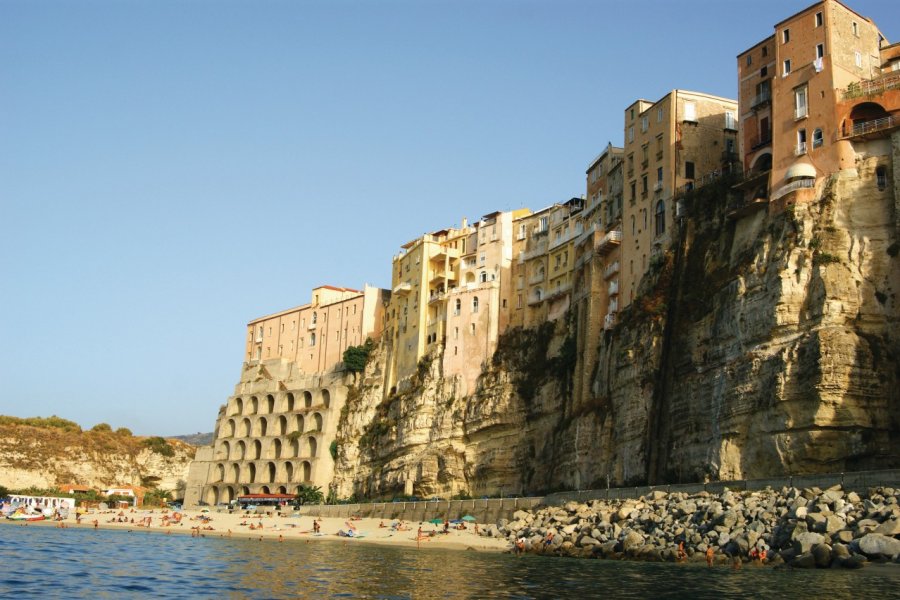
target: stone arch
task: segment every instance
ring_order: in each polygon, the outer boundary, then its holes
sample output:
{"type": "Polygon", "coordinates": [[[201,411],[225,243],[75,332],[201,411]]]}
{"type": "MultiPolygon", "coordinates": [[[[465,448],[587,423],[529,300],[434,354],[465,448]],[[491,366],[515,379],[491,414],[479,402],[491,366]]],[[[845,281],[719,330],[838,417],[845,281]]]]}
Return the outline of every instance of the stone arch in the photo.
{"type": "Polygon", "coordinates": [[[231,486],[225,486],[222,491],[220,497],[220,501],[223,502],[228,503],[232,502],[235,498],[235,489],[231,486]]]}
{"type": "Polygon", "coordinates": [[[276,438],[272,442],[269,447],[269,452],[267,458],[271,458],[278,459],[282,458],[283,445],[281,440],[276,438]]]}
{"type": "Polygon", "coordinates": [[[266,465],[266,477],[267,475],[266,481],[271,483],[276,481],[276,465],[272,462],[268,462],[266,465]]]}
{"type": "Polygon", "coordinates": [[[321,394],[322,402],[326,409],[330,408],[331,396],[329,389],[322,389],[321,394]]]}
{"type": "Polygon", "coordinates": [[[213,479],[215,483],[216,482],[223,482],[225,478],[225,469],[224,464],[220,463],[216,465],[213,479]]]}
{"type": "Polygon", "coordinates": [[[265,402],[265,412],[269,414],[273,413],[275,409],[275,397],[271,394],[267,394],[265,402]]]}
{"type": "Polygon", "coordinates": [[[236,423],[234,419],[230,419],[226,422],[224,434],[224,437],[235,437],[236,429],[236,423]]]}
{"type": "Polygon", "coordinates": [[[305,408],[309,408],[312,406],[313,400],[312,394],[308,390],[303,392],[304,400],[304,406],[305,408]]]}
{"type": "Polygon", "coordinates": [[[313,436],[309,436],[308,441],[308,448],[310,457],[316,457],[317,449],[317,439],[313,436]]]}
{"type": "Polygon", "coordinates": [[[751,165],[751,171],[755,173],[761,173],[772,169],[772,155],[770,151],[760,153],[757,157],[755,157],[751,165]]]}
{"type": "Polygon", "coordinates": [[[231,415],[240,415],[243,410],[243,398],[238,397],[233,400],[231,409],[233,409],[228,413],[231,415]]]}
{"type": "Polygon", "coordinates": [[[302,472],[303,482],[307,482],[311,481],[312,469],[311,463],[308,461],[303,461],[301,466],[302,472]]]}
{"type": "Polygon", "coordinates": [[[237,463],[233,463],[229,469],[228,478],[228,482],[238,482],[240,479],[240,467],[237,463]]]}
{"type": "Polygon", "coordinates": [[[287,434],[288,422],[286,416],[280,415],[277,420],[274,435],[280,435],[282,436],[287,434]]]}
{"type": "Polygon", "coordinates": [[[285,486],[279,486],[277,489],[277,493],[282,494],[287,494],[285,486]]]}
{"type": "Polygon", "coordinates": [[[209,505],[214,506],[219,503],[219,492],[217,488],[212,485],[207,491],[206,497],[206,501],[209,505]]]}
{"type": "Polygon", "coordinates": [[[258,414],[259,410],[259,401],[256,396],[252,396],[247,406],[247,414],[254,415],[258,414]]]}
{"type": "Polygon", "coordinates": [[[317,412],[313,414],[313,419],[314,431],[323,431],[323,418],[321,414],[317,412]]]}
{"type": "Polygon", "coordinates": [[[289,392],[286,396],[285,403],[285,412],[291,412],[295,410],[295,399],[294,394],[289,392]]]}
{"type": "Polygon", "coordinates": [[[263,494],[270,494],[270,488],[267,486],[263,485],[262,487],[261,485],[260,492],[263,494]]]}
{"type": "Polygon", "coordinates": [[[243,479],[249,483],[256,483],[256,467],[254,463],[249,463],[246,468],[247,476],[243,479]]]}
{"type": "Polygon", "coordinates": [[[301,433],[304,431],[305,419],[302,414],[297,414],[295,421],[295,431],[301,433]]]}
{"type": "Polygon", "coordinates": [[[230,456],[230,443],[226,440],[219,442],[216,448],[215,459],[228,459],[230,456]]]}
{"type": "Polygon", "coordinates": [[[299,436],[293,440],[292,445],[292,453],[295,458],[300,456],[300,450],[301,444],[299,436]]]}
{"type": "Polygon", "coordinates": [[[260,459],[262,452],[262,445],[260,439],[253,440],[252,449],[252,454],[251,459],[260,459]]]}
{"type": "Polygon", "coordinates": [[[285,476],[284,481],[289,482],[293,481],[294,475],[294,468],[292,462],[286,462],[284,468],[285,476]]]}
{"type": "Polygon", "coordinates": [[[256,421],[255,426],[253,432],[254,437],[263,437],[267,435],[267,419],[264,417],[259,417],[256,421]]]}
{"type": "Polygon", "coordinates": [[[251,432],[251,422],[249,418],[244,418],[241,423],[241,426],[239,430],[239,437],[249,437],[251,432]]]}
{"type": "Polygon", "coordinates": [[[243,440],[241,440],[235,445],[234,450],[235,454],[234,458],[238,460],[244,460],[246,457],[246,442],[243,440]]]}
{"type": "Polygon", "coordinates": [[[241,495],[247,495],[250,493],[249,488],[248,486],[242,486],[241,489],[241,495]]]}

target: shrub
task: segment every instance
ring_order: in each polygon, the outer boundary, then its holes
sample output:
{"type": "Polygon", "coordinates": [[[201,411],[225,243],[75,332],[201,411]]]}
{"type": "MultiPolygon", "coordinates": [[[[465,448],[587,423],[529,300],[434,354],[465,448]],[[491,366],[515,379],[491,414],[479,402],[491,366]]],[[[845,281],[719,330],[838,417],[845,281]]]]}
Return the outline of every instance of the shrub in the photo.
{"type": "Polygon", "coordinates": [[[117,429],[116,428],[115,432],[117,435],[128,436],[133,436],[133,434],[131,430],[125,427],[121,427],[117,429]]]}
{"type": "Polygon", "coordinates": [[[358,373],[364,370],[369,358],[371,352],[374,347],[374,343],[371,339],[367,338],[365,342],[361,345],[348,347],[343,354],[343,360],[345,368],[349,371],[354,373],[358,373]]]}
{"type": "Polygon", "coordinates": [[[839,257],[831,254],[825,253],[817,253],[813,256],[813,265],[825,265],[835,263],[840,263],[841,261],[839,257]]]}
{"type": "Polygon", "coordinates": [[[332,441],[329,446],[329,451],[333,460],[337,460],[338,451],[338,447],[337,440],[332,440],[332,441]]]}
{"type": "Polygon", "coordinates": [[[106,423],[100,423],[92,427],[90,431],[95,432],[111,432],[112,430],[111,426],[106,423]]]}
{"type": "Polygon", "coordinates": [[[321,504],[324,500],[324,496],[320,488],[322,487],[303,484],[299,488],[295,499],[298,504],[321,504]]]}
{"type": "Polygon", "coordinates": [[[175,453],[174,449],[164,438],[157,436],[151,437],[143,441],[143,445],[151,450],[151,451],[166,457],[172,457],[175,453]]]}

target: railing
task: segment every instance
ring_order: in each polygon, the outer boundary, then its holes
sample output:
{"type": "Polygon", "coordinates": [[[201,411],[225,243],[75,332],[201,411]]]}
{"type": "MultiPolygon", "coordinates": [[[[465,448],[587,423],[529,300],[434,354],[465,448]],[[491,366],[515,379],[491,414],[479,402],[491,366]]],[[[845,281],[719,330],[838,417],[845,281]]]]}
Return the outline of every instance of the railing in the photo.
{"type": "Polygon", "coordinates": [[[532,275],[529,279],[529,284],[534,284],[542,282],[545,278],[545,274],[543,273],[538,273],[534,275],[532,275]]]}
{"type": "Polygon", "coordinates": [[[790,183],[780,188],[770,196],[772,201],[777,200],[786,195],[799,189],[813,188],[815,185],[815,178],[804,178],[790,183]]]}
{"type": "Polygon", "coordinates": [[[676,190],[675,197],[680,197],[687,193],[705,186],[725,176],[734,175],[740,176],[742,173],[742,167],[738,164],[733,163],[722,169],[717,169],[681,186],[676,190]]]}
{"type": "Polygon", "coordinates": [[[408,294],[411,290],[411,283],[405,282],[397,285],[392,291],[393,294],[408,294]]]}
{"type": "Polygon", "coordinates": [[[572,285],[570,283],[566,283],[560,285],[556,287],[551,291],[545,294],[545,299],[552,299],[562,295],[566,293],[571,289],[572,285]]]}
{"type": "Polygon", "coordinates": [[[751,149],[754,150],[763,146],[768,145],[772,143],[772,138],[771,131],[767,131],[761,135],[756,137],[751,140],[751,149]]]}
{"type": "Polygon", "coordinates": [[[661,191],[663,188],[663,181],[656,181],[654,184],[654,191],[661,191]]]}
{"type": "Polygon", "coordinates": [[[440,293],[432,293],[429,298],[429,303],[439,301],[445,300],[446,298],[446,293],[442,292],[438,292],[440,293]]]}
{"type": "Polygon", "coordinates": [[[900,123],[895,123],[894,116],[888,116],[879,119],[858,123],[854,123],[851,133],[845,137],[853,137],[865,135],[892,128],[900,123]]]}
{"type": "Polygon", "coordinates": [[[540,304],[544,299],[543,293],[539,295],[537,294],[530,294],[527,300],[527,304],[530,305],[540,304]]]}
{"type": "Polygon", "coordinates": [[[844,100],[867,96],[873,96],[881,94],[888,90],[900,88],[900,72],[891,71],[886,75],[874,79],[851,83],[843,93],[844,100]]]}
{"type": "Polygon", "coordinates": [[[604,278],[607,279],[612,276],[619,272],[620,268],[619,261],[614,261],[605,268],[604,273],[604,278]]]}
{"type": "Polygon", "coordinates": [[[737,152],[727,150],[722,152],[722,159],[723,163],[730,163],[739,161],[739,156],[737,152]]]}
{"type": "Polygon", "coordinates": [[[795,148],[795,153],[794,151],[795,156],[798,156],[803,155],[807,153],[807,146],[806,142],[799,142],[795,148]]]}
{"type": "Polygon", "coordinates": [[[597,242],[596,247],[599,250],[606,250],[611,249],[612,246],[620,244],[622,239],[622,234],[621,230],[614,230],[609,232],[605,235],[597,242]]]}
{"type": "Polygon", "coordinates": [[[754,96],[751,100],[750,105],[752,109],[758,106],[767,102],[771,101],[771,90],[766,90],[761,93],[754,96]]]}
{"type": "Polygon", "coordinates": [[[804,118],[808,116],[808,108],[805,106],[796,108],[795,107],[794,116],[795,119],[799,119],[804,118]]]}
{"type": "Polygon", "coordinates": [[[608,314],[611,315],[615,314],[618,310],[618,299],[614,297],[610,299],[608,307],[608,314]]]}
{"type": "Polygon", "coordinates": [[[616,314],[607,314],[604,319],[604,330],[610,330],[614,328],[616,323],[616,314]]]}
{"type": "Polygon", "coordinates": [[[619,291],[619,284],[618,280],[614,280],[609,283],[608,290],[608,296],[614,296],[618,295],[619,291]]]}

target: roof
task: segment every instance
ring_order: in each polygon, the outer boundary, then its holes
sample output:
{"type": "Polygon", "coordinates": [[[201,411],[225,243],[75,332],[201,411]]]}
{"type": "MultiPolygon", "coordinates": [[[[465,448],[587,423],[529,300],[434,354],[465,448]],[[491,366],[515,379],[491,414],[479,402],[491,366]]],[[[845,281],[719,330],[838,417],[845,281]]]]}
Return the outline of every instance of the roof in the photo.
{"type": "Polygon", "coordinates": [[[295,495],[285,494],[247,494],[238,496],[238,500],[245,499],[292,499],[296,497],[295,495]]]}
{"type": "Polygon", "coordinates": [[[362,293],[362,291],[351,288],[339,287],[328,285],[321,285],[313,288],[313,290],[322,289],[327,289],[335,291],[342,291],[358,293],[362,293]]]}

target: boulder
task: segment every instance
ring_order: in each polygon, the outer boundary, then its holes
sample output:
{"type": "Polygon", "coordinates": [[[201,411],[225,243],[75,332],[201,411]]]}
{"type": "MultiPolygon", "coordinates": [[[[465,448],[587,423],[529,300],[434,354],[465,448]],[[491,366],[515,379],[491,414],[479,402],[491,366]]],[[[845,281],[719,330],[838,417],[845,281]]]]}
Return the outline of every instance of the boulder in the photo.
{"type": "Polygon", "coordinates": [[[893,518],[885,521],[874,530],[874,533],[890,536],[900,535],[900,519],[893,518]]]}
{"type": "Polygon", "coordinates": [[[622,541],[623,550],[627,552],[633,549],[636,549],[644,544],[644,537],[639,533],[632,530],[627,533],[622,541]]]}
{"type": "Polygon", "coordinates": [[[832,561],[832,548],[825,543],[816,545],[811,552],[815,558],[816,566],[826,568],[830,566],[832,561]]]}
{"type": "Polygon", "coordinates": [[[795,568],[810,569],[816,567],[816,560],[814,555],[810,552],[806,552],[798,556],[791,561],[790,565],[795,568]]]}
{"type": "Polygon", "coordinates": [[[654,501],[658,501],[664,499],[667,495],[665,491],[659,490],[655,490],[648,494],[647,498],[654,501]]]}
{"type": "Polygon", "coordinates": [[[859,555],[854,555],[842,561],[841,565],[845,568],[854,569],[858,569],[863,567],[867,562],[866,557],[859,555]]]}
{"type": "Polygon", "coordinates": [[[588,536],[582,536],[578,542],[579,545],[584,547],[587,546],[597,546],[601,543],[596,539],[592,537],[588,536]]]}
{"type": "Polygon", "coordinates": [[[798,519],[805,519],[808,514],[808,509],[804,506],[798,506],[794,511],[794,516],[798,519]]]}
{"type": "Polygon", "coordinates": [[[869,556],[876,556],[891,557],[900,554],[900,540],[877,533],[870,533],[863,536],[859,541],[859,547],[862,552],[869,556]]]}
{"type": "Polygon", "coordinates": [[[841,518],[835,515],[831,515],[826,518],[824,526],[824,532],[829,535],[833,534],[845,528],[847,523],[841,518]]]}
{"type": "Polygon", "coordinates": [[[798,555],[810,552],[815,545],[824,543],[824,537],[818,533],[810,532],[804,532],[793,537],[794,549],[798,555]]]}
{"type": "Polygon", "coordinates": [[[849,530],[843,530],[836,533],[832,538],[839,541],[842,543],[846,544],[850,543],[853,539],[853,532],[849,530]]]}

